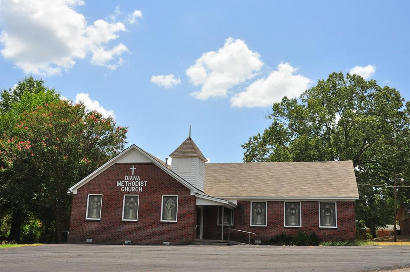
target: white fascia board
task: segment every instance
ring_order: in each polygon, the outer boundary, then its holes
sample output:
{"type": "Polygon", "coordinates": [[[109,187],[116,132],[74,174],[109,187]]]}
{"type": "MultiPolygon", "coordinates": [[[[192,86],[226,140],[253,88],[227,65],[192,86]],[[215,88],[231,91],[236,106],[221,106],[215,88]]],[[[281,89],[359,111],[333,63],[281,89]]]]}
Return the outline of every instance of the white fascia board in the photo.
{"type": "Polygon", "coordinates": [[[286,197],[262,196],[242,196],[238,197],[232,196],[218,196],[218,198],[222,198],[228,200],[250,200],[248,201],[257,200],[279,201],[327,201],[325,200],[334,201],[354,201],[360,199],[357,197],[334,197],[330,196],[320,197],[290,197],[292,196],[286,197]]]}
{"type": "Polygon", "coordinates": [[[98,175],[107,169],[123,156],[133,149],[135,149],[140,152],[148,158],[155,165],[161,169],[182,184],[190,190],[192,195],[198,193],[196,192],[203,193],[202,191],[191,184],[185,180],[173,171],[162,164],[153,156],[149,153],[140,148],[134,144],[124,150],[116,156],[105,163],[90,174],[74,185],[68,189],[67,194],[77,194],[77,190],[98,175]]]}
{"type": "Polygon", "coordinates": [[[197,204],[199,199],[206,201],[202,203],[209,202],[207,201],[214,203],[219,203],[214,205],[221,205],[230,208],[236,208],[237,206],[237,202],[235,201],[231,201],[216,197],[210,196],[206,194],[200,193],[195,194],[195,195],[197,198],[197,204]]]}

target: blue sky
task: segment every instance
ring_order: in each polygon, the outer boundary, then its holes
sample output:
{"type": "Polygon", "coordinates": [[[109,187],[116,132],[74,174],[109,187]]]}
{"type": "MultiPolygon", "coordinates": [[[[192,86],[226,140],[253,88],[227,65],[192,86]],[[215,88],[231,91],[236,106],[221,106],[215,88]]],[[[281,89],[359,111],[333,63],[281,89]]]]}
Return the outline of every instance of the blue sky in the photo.
{"type": "Polygon", "coordinates": [[[176,1],[106,1],[52,0],[32,1],[0,0],[0,89],[9,88],[27,75],[44,79],[47,85],[57,90],[67,99],[82,101],[91,108],[96,108],[107,114],[114,114],[117,124],[129,127],[128,143],[134,143],[164,160],[187,136],[189,125],[192,125],[192,136],[207,158],[214,162],[240,162],[243,155],[242,144],[269,125],[265,117],[270,111],[270,105],[284,95],[295,96],[333,71],[354,72],[377,80],[379,84],[397,88],[407,101],[410,97],[410,18],[407,13],[410,7],[409,1],[176,1]]]}

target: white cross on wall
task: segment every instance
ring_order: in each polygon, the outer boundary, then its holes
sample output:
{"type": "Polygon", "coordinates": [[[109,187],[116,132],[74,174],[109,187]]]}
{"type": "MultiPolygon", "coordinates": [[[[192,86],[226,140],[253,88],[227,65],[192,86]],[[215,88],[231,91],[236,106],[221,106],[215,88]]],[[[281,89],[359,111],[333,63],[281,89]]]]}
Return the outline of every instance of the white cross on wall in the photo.
{"type": "Polygon", "coordinates": [[[135,169],[136,169],[134,165],[130,168],[132,171],[132,175],[134,175],[134,173],[135,169]]]}

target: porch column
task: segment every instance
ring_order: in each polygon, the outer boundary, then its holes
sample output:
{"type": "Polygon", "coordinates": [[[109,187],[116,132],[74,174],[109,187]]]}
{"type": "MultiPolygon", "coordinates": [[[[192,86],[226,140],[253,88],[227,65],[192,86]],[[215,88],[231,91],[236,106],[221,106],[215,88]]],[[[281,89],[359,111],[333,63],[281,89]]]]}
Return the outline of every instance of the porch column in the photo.
{"type": "Polygon", "coordinates": [[[222,213],[221,224],[222,236],[222,240],[224,240],[224,206],[222,206],[222,213]]]}
{"type": "Polygon", "coordinates": [[[202,241],[203,237],[203,221],[204,217],[203,219],[204,208],[202,205],[200,208],[201,212],[200,225],[200,238],[202,241]]]}

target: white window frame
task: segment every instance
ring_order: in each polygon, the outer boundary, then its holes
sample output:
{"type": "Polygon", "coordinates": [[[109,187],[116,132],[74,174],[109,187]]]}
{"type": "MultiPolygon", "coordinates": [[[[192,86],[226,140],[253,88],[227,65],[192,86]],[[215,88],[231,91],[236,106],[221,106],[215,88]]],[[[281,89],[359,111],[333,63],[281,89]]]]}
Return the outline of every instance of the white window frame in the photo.
{"type": "Polygon", "coordinates": [[[161,204],[161,209],[160,222],[174,223],[178,221],[178,212],[179,200],[178,195],[162,195],[161,204]],[[163,217],[163,211],[164,197],[175,197],[177,198],[176,215],[176,220],[163,220],[162,215],[163,217]]]}
{"type": "Polygon", "coordinates": [[[122,221],[133,222],[137,222],[139,217],[139,195],[135,194],[124,194],[123,199],[122,217],[122,221]],[[126,196],[135,196],[133,197],[137,196],[138,198],[138,202],[137,200],[138,205],[137,210],[137,218],[135,219],[126,219],[124,218],[125,204],[125,200],[126,196]]]}
{"type": "Polygon", "coordinates": [[[301,207],[302,209],[301,201],[284,201],[283,207],[284,213],[284,218],[283,216],[284,223],[284,227],[289,228],[298,228],[302,227],[302,216],[301,207]],[[286,203],[299,203],[299,223],[301,223],[297,226],[290,226],[286,225],[286,203]]]}
{"type": "Polygon", "coordinates": [[[102,201],[103,195],[101,194],[89,194],[87,195],[87,199],[86,216],[86,220],[100,221],[101,220],[102,210],[102,201]],[[89,218],[88,215],[89,200],[90,196],[101,196],[100,205],[100,211],[99,218],[89,218]]]}
{"type": "MultiPolygon", "coordinates": [[[[227,209],[231,210],[231,224],[227,225],[225,225],[225,222],[224,225],[225,226],[234,226],[234,213],[233,209],[225,208],[224,209],[225,212],[227,209]]],[[[224,207],[222,206],[216,206],[218,207],[217,218],[217,226],[221,226],[220,217],[220,207],[224,207]]]]}
{"type": "Polygon", "coordinates": [[[338,227],[338,223],[337,206],[337,202],[335,201],[319,201],[319,217],[318,215],[319,221],[319,228],[328,229],[337,229],[338,227]],[[321,203],[323,202],[334,203],[335,205],[335,226],[321,226],[321,208],[321,203]]]}
{"type": "Polygon", "coordinates": [[[268,211],[267,201],[251,201],[250,210],[250,226],[255,227],[265,227],[267,226],[268,218],[268,213],[267,209],[268,211]],[[263,225],[253,225],[252,222],[253,205],[253,204],[254,203],[265,203],[265,224],[263,225]]]}

